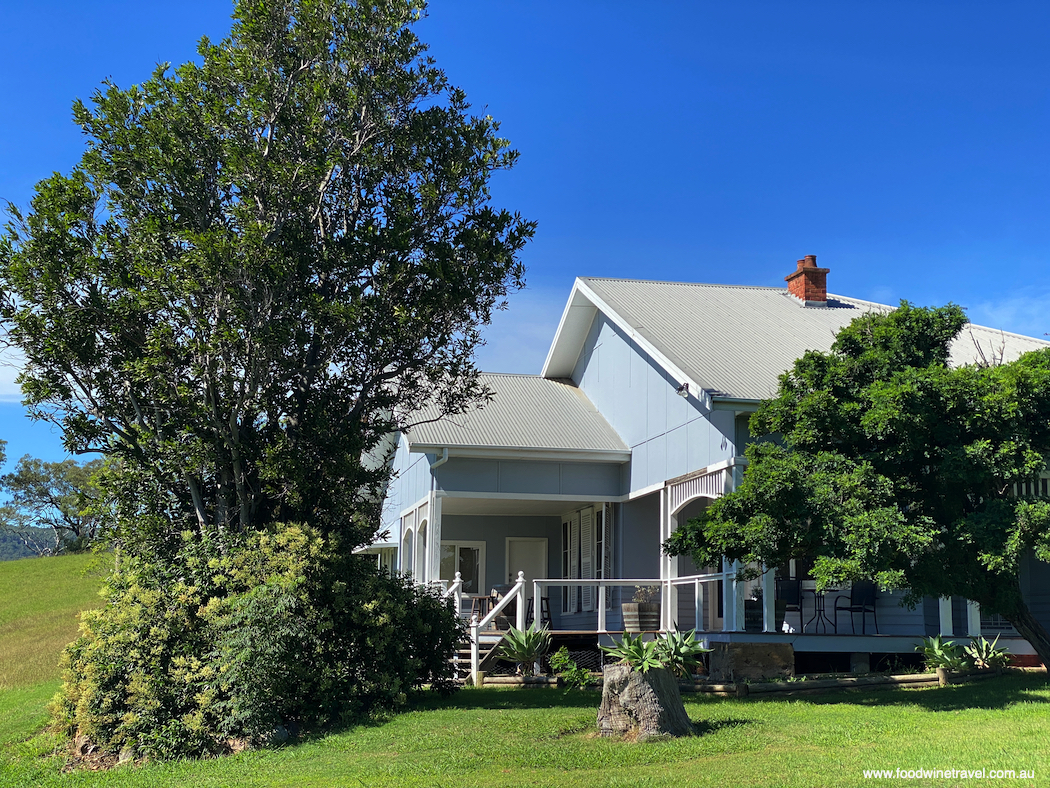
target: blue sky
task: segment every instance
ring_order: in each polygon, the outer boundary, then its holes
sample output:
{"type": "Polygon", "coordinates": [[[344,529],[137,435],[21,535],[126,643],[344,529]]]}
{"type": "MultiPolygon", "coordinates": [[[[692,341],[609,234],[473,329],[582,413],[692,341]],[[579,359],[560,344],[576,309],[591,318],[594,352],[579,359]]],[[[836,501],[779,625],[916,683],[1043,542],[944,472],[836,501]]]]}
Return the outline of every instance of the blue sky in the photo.
{"type": "MultiPolygon", "coordinates": [[[[798,258],[809,253],[830,269],[829,291],[885,303],[962,304],[975,322],[1040,337],[1049,332],[1050,277],[1050,78],[1050,4],[1043,2],[652,2],[436,1],[416,30],[453,81],[464,89],[478,111],[492,114],[521,153],[519,166],[494,180],[494,201],[539,222],[537,237],[524,254],[530,284],[492,324],[479,364],[492,371],[538,372],[575,275],[590,275],[779,286],[798,258]]],[[[219,39],[229,30],[229,3],[58,2],[31,4],[0,0],[5,24],[0,60],[0,198],[25,206],[35,182],[55,170],[68,171],[82,155],[82,140],[69,115],[73,98],[87,99],[106,76],[123,86],[144,80],[158,62],[189,60],[201,35],[219,39]]],[[[0,437],[9,440],[9,457],[28,452],[55,460],[63,455],[58,437],[45,426],[26,424],[7,370],[0,369],[0,437]]]]}

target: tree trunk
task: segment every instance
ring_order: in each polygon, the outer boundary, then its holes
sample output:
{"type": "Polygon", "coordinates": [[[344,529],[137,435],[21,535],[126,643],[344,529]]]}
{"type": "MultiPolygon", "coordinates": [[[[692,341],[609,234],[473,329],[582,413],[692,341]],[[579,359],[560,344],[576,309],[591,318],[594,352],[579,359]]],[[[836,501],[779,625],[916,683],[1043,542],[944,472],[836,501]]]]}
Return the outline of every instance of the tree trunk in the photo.
{"type": "Polygon", "coordinates": [[[1033,616],[1026,604],[1022,601],[1016,610],[1002,615],[1013,625],[1020,635],[1030,643],[1044,665],[1050,668],[1050,638],[1045,627],[1033,616]]]}
{"type": "Polygon", "coordinates": [[[684,708],[676,677],[667,669],[652,669],[644,673],[633,670],[630,666],[619,664],[605,666],[603,692],[597,719],[599,734],[604,737],[625,736],[641,741],[656,736],[682,736],[693,734],[693,727],[684,708]]]}

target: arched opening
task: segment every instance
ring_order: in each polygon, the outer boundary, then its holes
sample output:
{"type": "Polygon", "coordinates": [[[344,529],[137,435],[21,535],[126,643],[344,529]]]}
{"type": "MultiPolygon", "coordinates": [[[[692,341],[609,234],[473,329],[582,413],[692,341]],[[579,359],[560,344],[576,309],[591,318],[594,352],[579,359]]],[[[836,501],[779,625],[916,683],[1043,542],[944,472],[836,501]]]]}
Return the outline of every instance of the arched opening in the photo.
{"type": "Polygon", "coordinates": [[[415,564],[414,535],[413,530],[410,528],[404,532],[402,539],[401,564],[401,571],[406,574],[413,574],[415,564]]]}
{"type": "MultiPolygon", "coordinates": [[[[693,584],[678,585],[675,621],[680,629],[690,630],[695,626],[707,631],[722,630],[724,597],[726,590],[722,581],[701,584],[698,610],[697,587],[693,584]]],[[[684,526],[688,521],[701,515],[715,499],[706,495],[698,495],[687,500],[671,513],[673,528],[684,526]]],[[[697,566],[691,556],[684,555],[670,559],[677,562],[675,576],[682,577],[721,572],[722,566],[697,566]]]]}
{"type": "Polygon", "coordinates": [[[428,581],[427,573],[427,542],[428,532],[427,521],[423,520],[418,527],[416,538],[416,549],[414,567],[414,575],[419,583],[424,583],[428,581]]]}

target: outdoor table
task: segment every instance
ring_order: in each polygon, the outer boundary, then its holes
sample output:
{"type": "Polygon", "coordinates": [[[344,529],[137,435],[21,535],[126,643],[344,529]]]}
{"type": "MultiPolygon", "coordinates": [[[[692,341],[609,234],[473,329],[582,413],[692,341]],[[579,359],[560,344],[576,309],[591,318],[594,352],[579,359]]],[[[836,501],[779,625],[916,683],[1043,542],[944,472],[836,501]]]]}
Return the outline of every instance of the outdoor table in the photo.
{"type": "Polygon", "coordinates": [[[814,604],[814,612],[810,619],[804,622],[801,632],[805,633],[808,627],[813,623],[813,632],[826,634],[829,626],[837,634],[837,629],[834,623],[826,614],[826,599],[829,594],[837,594],[843,589],[833,588],[827,589],[822,592],[816,591],[815,581],[803,581],[801,594],[803,599],[807,593],[812,596],[814,604]]]}

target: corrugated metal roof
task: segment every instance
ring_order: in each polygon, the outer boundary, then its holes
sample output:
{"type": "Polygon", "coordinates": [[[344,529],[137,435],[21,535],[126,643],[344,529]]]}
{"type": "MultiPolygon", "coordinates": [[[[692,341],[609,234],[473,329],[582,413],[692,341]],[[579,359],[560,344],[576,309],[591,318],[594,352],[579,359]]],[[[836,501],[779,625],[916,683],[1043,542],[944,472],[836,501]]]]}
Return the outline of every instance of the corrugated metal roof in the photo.
{"type": "MultiPolygon", "coordinates": [[[[460,416],[449,417],[413,427],[407,434],[411,447],[430,446],[454,448],[487,447],[527,450],[626,453],[629,449],[616,432],[583,393],[570,381],[543,378],[539,376],[482,372],[481,379],[494,393],[493,399],[481,408],[460,416]]],[[[421,420],[436,417],[436,411],[425,409],[415,416],[421,420]]]]}
{"type": "MultiPolygon", "coordinates": [[[[745,399],[763,399],[775,394],[778,376],[807,350],[829,351],[837,331],[856,317],[872,311],[890,311],[892,307],[829,294],[828,307],[805,307],[787,293],[787,289],[595,278],[579,280],[680,370],[713,395],[745,399]]],[[[1013,360],[1021,353],[1050,346],[1048,342],[971,324],[955,341],[952,350],[952,364],[974,363],[983,352],[986,358],[1002,356],[1003,360],[1013,360]]]]}

